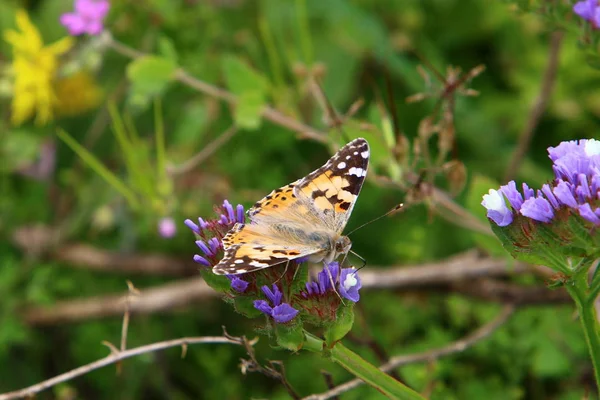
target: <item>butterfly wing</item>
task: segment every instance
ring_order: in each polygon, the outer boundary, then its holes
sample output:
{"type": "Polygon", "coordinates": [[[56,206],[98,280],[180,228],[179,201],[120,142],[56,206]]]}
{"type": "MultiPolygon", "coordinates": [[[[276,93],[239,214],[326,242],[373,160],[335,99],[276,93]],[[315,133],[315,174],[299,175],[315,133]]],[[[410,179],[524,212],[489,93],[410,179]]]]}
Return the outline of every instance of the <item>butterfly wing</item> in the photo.
{"type": "Polygon", "coordinates": [[[252,224],[243,224],[237,223],[223,239],[225,252],[221,261],[213,267],[213,273],[221,275],[227,274],[232,275],[250,272],[276,265],[288,261],[313,254],[321,250],[318,243],[303,236],[304,231],[301,227],[293,228],[289,225],[281,225],[286,229],[277,231],[272,226],[252,224]]]}
{"type": "Polygon", "coordinates": [[[316,214],[316,219],[320,220],[329,229],[340,234],[347,223],[363,184],[366,176],[370,154],[368,142],[362,138],[358,138],[345,145],[324,165],[296,183],[293,188],[294,194],[300,199],[300,203],[312,205],[312,213],[316,214]]]}
{"type": "Polygon", "coordinates": [[[330,251],[330,237],[342,232],[349,218],[365,178],[369,159],[369,146],[365,139],[359,138],[342,147],[325,165],[299,180],[273,191],[255,204],[248,212],[249,224],[236,224],[223,239],[225,254],[223,258],[213,269],[214,274],[241,274],[272,266],[291,260],[325,251],[330,251]]]}

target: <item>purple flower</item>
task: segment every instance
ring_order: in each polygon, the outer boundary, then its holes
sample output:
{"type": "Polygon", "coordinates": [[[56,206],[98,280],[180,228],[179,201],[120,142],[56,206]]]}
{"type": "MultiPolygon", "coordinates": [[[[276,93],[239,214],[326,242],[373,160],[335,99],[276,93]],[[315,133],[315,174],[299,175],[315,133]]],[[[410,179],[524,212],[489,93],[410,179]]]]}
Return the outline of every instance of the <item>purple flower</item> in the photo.
{"type": "Polygon", "coordinates": [[[108,0],[75,0],[74,7],[74,12],[63,14],[60,18],[61,24],[67,28],[70,34],[75,36],[83,34],[98,35],[103,31],[103,21],[108,13],[110,6],[108,0]]]}
{"type": "MultiPolygon", "coordinates": [[[[523,182],[523,197],[517,190],[513,180],[499,189],[508,200],[513,209],[520,214],[535,221],[548,223],[552,221],[556,210],[567,208],[577,213],[585,219],[599,226],[600,208],[600,190],[600,141],[593,139],[581,139],[583,140],[563,142],[557,146],[548,148],[549,157],[553,162],[552,168],[555,174],[555,180],[550,184],[544,184],[534,198],[534,191],[523,182]]],[[[482,205],[488,209],[488,217],[494,221],[498,226],[506,226],[512,223],[513,216],[508,210],[501,195],[492,188],[488,195],[484,196],[482,205]]],[[[594,2],[593,7],[600,7],[594,2]]]]}
{"type": "Polygon", "coordinates": [[[261,289],[273,305],[273,308],[266,300],[255,300],[253,304],[256,309],[273,318],[278,323],[286,323],[290,321],[298,314],[299,310],[294,309],[289,303],[282,303],[283,294],[279,289],[276,284],[272,284],[272,289],[265,285],[261,289]]]}
{"type": "Polygon", "coordinates": [[[273,308],[269,305],[267,301],[263,300],[255,300],[253,304],[256,309],[270,316],[272,315],[273,308]]]}
{"type": "Polygon", "coordinates": [[[174,220],[170,217],[165,217],[160,220],[158,224],[158,230],[160,235],[164,238],[171,238],[176,234],[177,228],[174,220]]]}
{"type": "Polygon", "coordinates": [[[263,292],[271,302],[272,303],[276,306],[281,304],[281,301],[283,297],[283,294],[279,289],[276,284],[272,285],[273,290],[271,290],[268,286],[264,285],[261,289],[263,292]]]}
{"type": "Polygon", "coordinates": [[[575,208],[577,207],[577,202],[573,194],[574,192],[573,185],[567,182],[560,180],[554,188],[553,192],[557,199],[564,205],[568,207],[575,208]]]}
{"type": "Polygon", "coordinates": [[[233,207],[226,199],[221,206],[216,208],[217,218],[209,219],[198,218],[198,224],[188,218],[183,223],[193,232],[197,239],[196,243],[203,254],[194,256],[194,261],[206,266],[213,266],[219,262],[221,253],[223,246],[221,240],[234,225],[237,222],[244,222],[244,207],[238,204],[234,212],[233,207]]]}
{"type": "Polygon", "coordinates": [[[516,183],[513,181],[508,182],[508,184],[500,187],[500,190],[502,193],[508,200],[513,209],[517,211],[520,209],[523,202],[523,197],[516,187],[516,183]]]}
{"type": "Polygon", "coordinates": [[[227,276],[231,281],[231,288],[240,293],[246,292],[245,291],[249,284],[249,283],[236,276],[232,276],[228,275],[227,276]]]}
{"type": "Polygon", "coordinates": [[[196,255],[193,256],[193,260],[198,263],[208,267],[212,266],[211,265],[211,264],[208,260],[201,256],[196,254],[196,255]]]}
{"type": "Polygon", "coordinates": [[[581,217],[597,225],[600,225],[600,208],[596,208],[596,210],[592,210],[592,207],[588,204],[584,204],[580,206],[579,206],[578,210],[581,217]]]}
{"type": "Polygon", "coordinates": [[[575,14],[586,20],[590,21],[596,28],[600,26],[600,12],[597,0],[585,0],[577,2],[573,7],[573,10],[575,14]]]}
{"type": "Polygon", "coordinates": [[[483,200],[481,204],[487,209],[487,217],[493,220],[497,225],[502,227],[510,224],[513,220],[513,216],[511,211],[506,205],[504,198],[501,193],[501,192],[494,189],[490,189],[488,194],[483,196],[483,200]]]}
{"type": "Polygon", "coordinates": [[[298,314],[299,310],[294,309],[292,306],[286,303],[282,303],[272,309],[271,315],[277,323],[286,323],[290,321],[298,314]]]}
{"type": "Polygon", "coordinates": [[[536,197],[525,200],[519,212],[524,216],[528,217],[537,221],[544,222],[546,223],[551,222],[554,216],[554,212],[551,205],[549,201],[542,197],[536,197]]]}
{"type": "Polygon", "coordinates": [[[351,301],[357,303],[360,297],[359,290],[362,285],[361,281],[359,277],[356,269],[352,268],[345,268],[341,270],[339,286],[339,291],[342,296],[351,301]]]}

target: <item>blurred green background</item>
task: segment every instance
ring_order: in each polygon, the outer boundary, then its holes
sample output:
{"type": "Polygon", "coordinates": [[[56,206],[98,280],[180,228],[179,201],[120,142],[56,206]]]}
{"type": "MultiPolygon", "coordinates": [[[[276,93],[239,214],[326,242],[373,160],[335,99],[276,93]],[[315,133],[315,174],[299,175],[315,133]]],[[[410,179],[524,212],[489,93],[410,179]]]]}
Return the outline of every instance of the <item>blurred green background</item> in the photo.
{"type": "MultiPolygon", "coordinates": [[[[562,31],[551,95],[516,177],[536,188],[553,177],[545,149],[564,140],[596,137],[600,107],[600,73],[590,65],[590,49],[580,43],[584,31],[569,2],[521,2],[469,0],[327,0],[209,0],[113,0],[105,24],[108,36],[80,39],[62,59],[53,86],[64,107],[56,106],[52,122],[12,124],[10,106],[14,95],[11,45],[0,40],[0,160],[0,392],[22,388],[107,355],[103,341],[119,344],[123,314],[33,323],[27,316],[31,309],[52,308],[67,301],[125,294],[128,279],[141,291],[197,276],[197,267],[189,261],[197,249],[183,219],[212,216],[212,208],[224,199],[249,206],[271,190],[305,175],[326,161],[332,149],[257,114],[266,103],[293,119],[326,133],[329,142],[343,143],[338,129],[329,128],[307,77],[316,76],[330,103],[343,114],[361,97],[364,103],[342,129],[351,137],[365,135],[375,147],[372,173],[394,178],[382,132],[395,112],[398,128],[411,144],[417,143],[420,121],[436,112],[442,87],[433,70],[445,75],[448,66],[461,67],[464,73],[483,63],[487,69],[467,84],[480,96],[455,96],[453,148],[446,160],[460,161],[466,168],[466,184],[454,199],[487,225],[480,196],[501,183],[538,97],[549,58],[552,32],[562,31]],[[99,256],[77,262],[66,260],[61,250],[76,243],[115,257],[130,257],[141,273],[93,267],[99,256]],[[104,180],[92,166],[56,135],[60,128],[70,135],[130,188],[133,202],[104,180]],[[176,65],[203,82],[226,89],[241,99],[236,108],[175,78],[176,65]],[[183,173],[166,174],[155,154],[157,131],[164,127],[166,166],[180,165],[208,147],[206,158],[183,173]],[[160,254],[184,267],[144,273],[143,255],[160,254]],[[112,126],[117,114],[137,137],[126,152],[112,126]],[[433,83],[430,99],[407,104],[406,97],[429,90],[416,67],[423,65],[433,83]],[[157,227],[162,218],[174,219],[178,231],[166,239],[157,227]],[[156,57],[134,61],[115,42],[156,57]],[[46,145],[55,157],[55,167],[40,167],[46,145]],[[234,125],[238,131],[213,151],[209,148],[234,125]]],[[[570,304],[523,306],[496,332],[462,353],[399,368],[396,372],[403,381],[433,399],[581,399],[593,391],[593,375],[578,322],[570,304]]],[[[289,398],[284,386],[258,373],[241,374],[239,366],[244,350],[230,345],[195,345],[182,360],[176,348],[123,361],[119,375],[113,365],[45,391],[38,398],[129,399],[206,399],[289,398]]],[[[376,365],[382,362],[360,339],[372,338],[390,357],[437,348],[463,337],[496,316],[502,305],[465,295],[447,286],[428,286],[405,290],[363,290],[355,327],[347,344],[376,365]]],[[[414,202],[402,214],[375,222],[353,234],[353,248],[373,266],[393,267],[431,262],[474,248],[505,257],[495,241],[449,222],[427,208],[427,202],[414,202]]],[[[259,321],[245,320],[217,297],[189,301],[187,305],[131,316],[127,347],[187,336],[220,335],[224,325],[230,334],[252,336],[259,321]]],[[[320,371],[328,370],[337,384],[352,378],[346,371],[317,355],[274,350],[263,337],[257,346],[258,360],[283,360],[289,381],[302,397],[328,389],[320,371]]],[[[58,19],[73,6],[67,0],[14,1],[0,1],[0,31],[14,29],[16,9],[25,8],[45,44],[69,35],[58,19]]],[[[411,183],[389,187],[368,179],[347,228],[352,229],[407,199],[411,183]]],[[[534,274],[509,275],[503,280],[526,287],[544,285],[544,279],[534,274]]],[[[376,399],[382,396],[364,385],[341,396],[345,399],[376,399]]],[[[446,189],[450,185],[442,174],[433,181],[446,189]]],[[[410,169],[416,174],[429,165],[419,162],[410,169]]],[[[437,138],[428,144],[437,155],[437,138]]]]}

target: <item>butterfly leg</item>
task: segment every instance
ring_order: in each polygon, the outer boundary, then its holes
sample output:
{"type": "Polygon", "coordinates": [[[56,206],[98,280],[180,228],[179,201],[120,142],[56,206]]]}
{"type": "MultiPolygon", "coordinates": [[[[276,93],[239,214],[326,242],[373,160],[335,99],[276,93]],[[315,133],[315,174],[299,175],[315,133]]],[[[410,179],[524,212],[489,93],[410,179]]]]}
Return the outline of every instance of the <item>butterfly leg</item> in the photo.
{"type": "Polygon", "coordinates": [[[283,274],[274,282],[273,283],[275,284],[282,280],[282,279],[286,274],[287,273],[290,262],[289,259],[286,263],[286,265],[283,274]]]}
{"type": "MultiPolygon", "coordinates": [[[[329,278],[330,282],[334,291],[339,298],[342,304],[345,305],[345,303],[343,299],[337,290],[334,282],[333,277],[329,268],[325,264],[325,270],[326,268],[329,278]]],[[[341,273],[341,267],[340,270],[337,274],[341,273]]]]}

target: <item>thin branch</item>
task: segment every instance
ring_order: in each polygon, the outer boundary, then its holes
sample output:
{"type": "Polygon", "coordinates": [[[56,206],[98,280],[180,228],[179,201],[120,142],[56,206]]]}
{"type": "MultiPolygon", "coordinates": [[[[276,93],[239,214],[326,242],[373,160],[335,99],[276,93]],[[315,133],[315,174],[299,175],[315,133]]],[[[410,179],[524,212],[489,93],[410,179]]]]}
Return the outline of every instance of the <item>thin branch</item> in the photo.
{"type": "Polygon", "coordinates": [[[551,33],[549,52],[547,66],[543,76],[540,91],[537,98],[534,103],[525,126],[519,137],[519,141],[516,149],[509,163],[504,179],[505,182],[513,179],[521,165],[529,148],[531,142],[536,128],[545,110],[553,89],[559,62],[559,56],[562,39],[565,34],[561,31],[551,33]]]}
{"type": "MultiPolygon", "coordinates": [[[[311,127],[298,121],[292,117],[288,116],[271,107],[267,106],[262,109],[262,116],[266,119],[274,123],[299,133],[302,137],[314,140],[321,143],[328,143],[327,136],[311,127]]],[[[235,95],[225,90],[209,84],[198,79],[190,75],[184,70],[180,68],[174,73],[174,78],[180,82],[203,93],[227,102],[235,107],[237,100],[235,95]]],[[[135,59],[147,55],[138,51],[115,40],[109,34],[104,37],[109,47],[118,53],[127,57],[135,59]]]]}
{"type": "Polygon", "coordinates": [[[192,344],[222,343],[242,345],[242,340],[221,336],[212,337],[208,336],[206,337],[189,337],[155,343],[139,347],[124,351],[117,351],[113,350],[109,356],[77,368],[52,378],[20,390],[6,393],[0,395],[0,400],[7,400],[31,397],[40,392],[61,383],[69,381],[77,377],[90,373],[90,372],[126,359],[143,354],[154,352],[174,347],[185,346],[192,344]]]}
{"type": "MultiPolygon", "coordinates": [[[[34,325],[48,325],[122,315],[124,304],[124,294],[93,297],[83,299],[57,302],[53,307],[34,307],[23,310],[22,315],[25,322],[34,325]]],[[[203,302],[208,298],[217,298],[217,293],[204,282],[201,278],[197,277],[167,284],[153,288],[144,289],[130,306],[130,313],[135,314],[148,314],[171,310],[203,302]]]]}
{"type": "Polygon", "coordinates": [[[198,166],[212,155],[235,135],[238,131],[237,127],[233,125],[211,142],[208,144],[199,152],[194,156],[180,165],[177,166],[171,165],[167,167],[167,171],[171,176],[180,175],[188,172],[198,166]]]}
{"type": "MultiPolygon", "coordinates": [[[[502,303],[511,299],[521,304],[535,304],[567,302],[569,298],[560,290],[551,291],[544,287],[524,287],[517,285],[502,284],[491,290],[490,281],[481,286],[490,290],[477,291],[478,285],[462,285],[458,282],[484,278],[501,278],[530,272],[531,268],[521,263],[507,268],[505,259],[479,258],[475,252],[467,252],[450,258],[433,263],[391,267],[385,268],[369,267],[361,271],[361,280],[364,289],[427,290],[433,288],[437,291],[448,290],[456,291],[485,300],[502,303]]],[[[52,307],[42,306],[26,308],[21,314],[25,322],[32,325],[49,325],[122,315],[125,294],[121,294],[69,300],[55,303],[52,307]]],[[[154,288],[145,288],[130,306],[130,313],[135,314],[144,314],[164,312],[198,303],[205,303],[206,299],[215,298],[219,295],[199,277],[195,277],[162,285],[154,288]]]]}
{"type": "MultiPolygon", "coordinates": [[[[462,339],[440,348],[414,354],[394,357],[380,367],[382,371],[387,372],[404,365],[435,360],[453,354],[462,352],[490,335],[506,322],[515,311],[515,305],[506,305],[502,310],[498,316],[491,321],[462,339]]],[[[359,379],[354,379],[325,392],[320,394],[315,394],[305,397],[304,400],[324,400],[332,398],[359,386],[365,382],[359,379]]]]}

